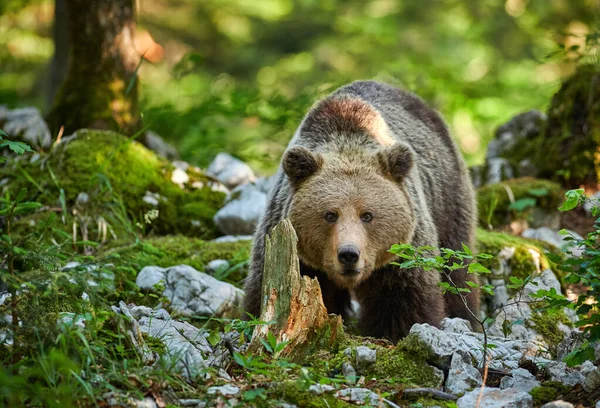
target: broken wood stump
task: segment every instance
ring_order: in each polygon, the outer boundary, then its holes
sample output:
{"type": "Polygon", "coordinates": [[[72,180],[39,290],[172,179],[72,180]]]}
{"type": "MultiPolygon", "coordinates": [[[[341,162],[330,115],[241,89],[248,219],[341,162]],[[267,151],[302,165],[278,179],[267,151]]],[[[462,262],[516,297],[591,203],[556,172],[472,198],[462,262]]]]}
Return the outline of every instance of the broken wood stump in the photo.
{"type": "Polygon", "coordinates": [[[342,321],[340,316],[329,316],[323,302],[318,279],[300,275],[300,266],[297,251],[297,236],[289,219],[283,219],[266,238],[264,269],[262,288],[260,321],[275,322],[269,325],[262,325],[255,328],[249,349],[255,353],[265,350],[261,340],[268,342],[269,332],[278,343],[287,342],[286,346],[274,354],[280,357],[289,358],[295,361],[301,361],[320,349],[330,349],[335,347],[343,335],[342,321]]]}

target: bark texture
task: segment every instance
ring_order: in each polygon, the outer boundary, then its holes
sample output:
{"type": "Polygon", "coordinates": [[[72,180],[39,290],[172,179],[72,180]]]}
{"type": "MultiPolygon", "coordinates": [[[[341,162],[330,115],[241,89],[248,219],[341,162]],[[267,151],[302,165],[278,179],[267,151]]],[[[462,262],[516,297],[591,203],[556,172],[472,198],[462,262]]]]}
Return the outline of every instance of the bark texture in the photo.
{"type": "Polygon", "coordinates": [[[275,324],[259,326],[255,329],[250,350],[259,351],[263,349],[261,339],[267,341],[269,331],[279,343],[288,341],[287,345],[277,355],[297,361],[303,360],[320,348],[332,348],[338,343],[343,333],[341,316],[329,316],[323,302],[319,282],[315,279],[300,275],[300,268],[297,251],[297,237],[289,219],[283,219],[272,231],[271,235],[266,238],[266,243],[260,320],[274,323],[275,324]]]}
{"type": "Polygon", "coordinates": [[[132,134],[141,127],[141,119],[138,107],[137,81],[129,86],[134,79],[136,68],[140,60],[134,48],[135,13],[133,0],[65,0],[68,24],[69,52],[69,60],[67,76],[56,96],[52,108],[47,117],[51,131],[55,134],[62,125],[66,134],[85,127],[98,129],[113,130],[126,134],[132,134]]]}

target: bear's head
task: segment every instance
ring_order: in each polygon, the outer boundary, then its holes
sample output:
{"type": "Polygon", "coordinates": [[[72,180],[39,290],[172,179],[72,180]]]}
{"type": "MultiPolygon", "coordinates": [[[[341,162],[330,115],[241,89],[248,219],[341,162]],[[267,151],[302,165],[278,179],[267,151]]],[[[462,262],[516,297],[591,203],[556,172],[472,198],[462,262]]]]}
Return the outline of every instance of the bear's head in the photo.
{"type": "Polygon", "coordinates": [[[413,150],[402,142],[373,152],[358,149],[341,153],[314,153],[303,147],[298,146],[288,149],[282,161],[283,169],[290,182],[293,193],[290,204],[289,216],[298,236],[298,250],[300,258],[306,265],[325,272],[329,278],[339,286],[350,289],[355,287],[370,276],[371,272],[397,259],[388,251],[393,244],[411,242],[415,227],[414,209],[406,185],[406,179],[413,165],[413,150]]]}

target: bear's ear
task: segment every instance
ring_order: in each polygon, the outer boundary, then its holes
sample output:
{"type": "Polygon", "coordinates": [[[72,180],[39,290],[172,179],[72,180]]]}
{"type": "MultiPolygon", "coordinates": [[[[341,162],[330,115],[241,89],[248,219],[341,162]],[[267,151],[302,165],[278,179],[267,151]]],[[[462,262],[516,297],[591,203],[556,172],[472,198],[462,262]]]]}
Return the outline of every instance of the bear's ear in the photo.
{"type": "Polygon", "coordinates": [[[398,142],[391,146],[381,151],[377,154],[379,162],[382,168],[383,172],[398,181],[402,181],[409,173],[414,163],[414,153],[411,147],[404,143],[398,142]]]}
{"type": "Polygon", "coordinates": [[[297,184],[318,171],[322,164],[323,159],[320,155],[316,155],[306,148],[301,146],[295,146],[288,150],[283,157],[282,162],[283,170],[293,184],[297,184]]]}

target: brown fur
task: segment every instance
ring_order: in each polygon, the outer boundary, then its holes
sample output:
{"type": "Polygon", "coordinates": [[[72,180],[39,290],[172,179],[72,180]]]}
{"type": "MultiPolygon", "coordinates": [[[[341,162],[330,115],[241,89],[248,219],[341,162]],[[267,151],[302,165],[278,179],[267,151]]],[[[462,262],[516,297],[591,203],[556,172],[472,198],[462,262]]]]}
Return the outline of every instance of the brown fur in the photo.
{"type": "MultiPolygon", "coordinates": [[[[299,237],[298,248],[302,273],[319,278],[325,304],[330,312],[346,315],[352,290],[361,306],[360,329],[363,334],[397,340],[407,334],[414,323],[438,324],[447,315],[474,320],[457,295],[449,295],[444,299],[438,287],[439,273],[415,268],[402,270],[390,264],[396,258],[387,251],[395,242],[460,249],[463,243],[473,246],[475,219],[474,196],[465,165],[441,118],[415,96],[384,84],[367,81],[354,83],[340,89],[317,104],[305,118],[284,156],[266,212],[255,235],[250,273],[245,285],[246,295],[243,307],[254,315],[259,314],[265,236],[282,218],[289,217],[299,237]],[[349,265],[339,254],[348,247],[357,253],[356,261],[349,265]],[[327,214],[338,216],[332,221],[327,214]]],[[[452,280],[460,286],[465,286],[466,272],[453,272],[452,280]]],[[[478,295],[474,292],[468,298],[470,309],[478,313],[478,295]]]]}

